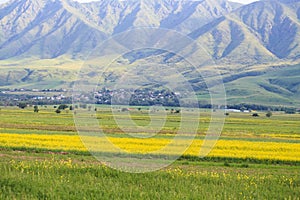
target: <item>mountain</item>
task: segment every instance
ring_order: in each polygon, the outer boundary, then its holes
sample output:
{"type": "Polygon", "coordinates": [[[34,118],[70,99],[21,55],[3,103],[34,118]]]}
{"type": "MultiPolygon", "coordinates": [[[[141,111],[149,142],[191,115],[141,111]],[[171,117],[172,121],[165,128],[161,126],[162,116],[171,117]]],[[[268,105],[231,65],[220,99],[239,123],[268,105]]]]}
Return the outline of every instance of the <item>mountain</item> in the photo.
{"type": "Polygon", "coordinates": [[[222,78],[226,84],[229,99],[236,102],[261,102],[279,105],[288,103],[291,104],[299,99],[300,87],[300,72],[299,68],[300,42],[300,25],[299,21],[300,5],[300,0],[283,0],[279,1],[259,1],[239,8],[233,12],[191,33],[190,36],[205,46],[214,58],[217,64],[226,68],[222,78]]]}
{"type": "Polygon", "coordinates": [[[254,32],[259,40],[266,48],[269,51],[279,59],[296,59],[299,55],[299,50],[300,34],[299,30],[300,26],[299,19],[297,16],[299,9],[295,10],[294,8],[297,7],[299,8],[300,1],[270,1],[268,2],[258,2],[240,9],[236,13],[239,20],[249,27],[251,27],[252,32],[254,32]],[[252,9],[256,10],[254,13],[252,9]]]}
{"type": "Polygon", "coordinates": [[[97,27],[90,23],[79,13],[65,2],[64,1],[50,0],[18,0],[2,6],[0,10],[0,30],[1,34],[0,47],[0,59],[5,59],[15,57],[27,57],[32,56],[42,58],[54,58],[64,54],[68,54],[72,56],[82,52],[88,51],[96,46],[96,44],[106,38],[106,34],[97,29],[97,27]]]}
{"type": "MultiPolygon", "coordinates": [[[[117,35],[121,32],[140,27],[150,27],[175,30],[190,37],[203,47],[215,62],[221,73],[228,93],[229,102],[254,102],[285,104],[292,104],[299,103],[300,81],[299,67],[300,59],[300,0],[264,0],[247,5],[232,3],[226,0],[201,0],[197,1],[175,0],[130,1],[110,0],[104,0],[88,3],[80,3],[69,0],[13,0],[0,6],[0,88],[23,87],[36,88],[38,82],[40,88],[50,87],[61,88],[71,87],[76,77],[77,72],[84,60],[94,48],[107,39],[117,35]],[[279,70],[280,74],[276,74],[274,70],[279,70]]],[[[142,63],[153,62],[160,66],[166,65],[170,62],[179,61],[174,55],[163,51],[147,50],[143,52],[133,52],[125,54],[115,69],[107,74],[111,77],[119,77],[124,68],[135,67],[142,63]]],[[[186,77],[201,94],[201,81],[194,71],[188,71],[186,77]]],[[[92,65],[86,75],[87,79],[95,75],[92,65]]],[[[210,68],[197,66],[200,71],[210,68]]],[[[191,55],[196,53],[193,49],[189,49],[191,55]]],[[[146,70],[148,74],[157,72],[146,70]]],[[[183,67],[180,71],[187,70],[183,67]]]]}
{"type": "Polygon", "coordinates": [[[197,1],[188,1],[182,0],[178,1],[168,0],[142,1],[128,1],[104,0],[97,2],[82,4],[73,1],[57,0],[15,0],[0,7],[0,59],[6,59],[16,57],[24,57],[33,56],[41,58],[55,58],[66,54],[74,58],[79,58],[87,53],[106,38],[131,28],[144,26],[168,28],[187,33],[196,28],[203,26],[204,24],[232,11],[234,8],[225,0],[217,1],[213,0],[197,1]]]}
{"type": "Polygon", "coordinates": [[[204,46],[208,47],[208,50],[219,63],[228,64],[236,63],[244,65],[253,65],[257,64],[278,62],[281,60],[296,60],[299,58],[300,44],[300,22],[296,15],[300,10],[295,8],[299,7],[299,1],[260,1],[241,7],[228,15],[215,21],[203,28],[198,29],[190,34],[193,39],[204,41],[204,46]]]}

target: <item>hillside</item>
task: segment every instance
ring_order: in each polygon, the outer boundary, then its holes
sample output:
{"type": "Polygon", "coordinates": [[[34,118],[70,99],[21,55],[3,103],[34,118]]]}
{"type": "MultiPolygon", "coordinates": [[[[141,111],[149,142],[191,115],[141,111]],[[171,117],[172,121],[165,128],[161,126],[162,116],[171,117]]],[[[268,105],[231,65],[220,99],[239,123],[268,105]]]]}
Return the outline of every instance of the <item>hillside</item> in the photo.
{"type": "Polygon", "coordinates": [[[0,11],[0,31],[1,35],[0,44],[0,59],[7,59],[17,57],[22,57],[55,58],[63,55],[67,55],[73,58],[80,58],[91,50],[105,39],[113,35],[134,27],[159,27],[173,29],[180,31],[187,34],[195,28],[198,28],[211,21],[234,10],[226,0],[219,1],[209,0],[196,2],[163,0],[147,1],[103,1],[85,4],[81,4],[76,2],[63,0],[13,0],[8,3],[1,6],[0,11]]]}
{"type": "Polygon", "coordinates": [[[18,57],[35,57],[43,59],[46,58],[55,58],[61,55],[67,54],[72,57],[75,56],[77,57],[94,48],[97,43],[105,39],[106,35],[91,24],[87,22],[84,18],[63,1],[32,0],[17,0],[7,4],[3,5],[0,11],[0,30],[1,34],[0,49],[0,59],[6,59],[18,57]]]}
{"type": "Polygon", "coordinates": [[[281,60],[298,60],[300,51],[299,45],[300,41],[300,34],[299,30],[300,26],[299,20],[296,15],[298,11],[294,9],[295,6],[299,6],[299,1],[291,3],[272,1],[262,1],[247,5],[242,7],[220,19],[206,26],[206,29],[200,28],[189,35],[195,39],[201,40],[216,60],[229,65],[236,63],[246,65],[252,65],[257,64],[277,62],[281,60]]]}
{"type": "MultiPolygon", "coordinates": [[[[115,0],[86,3],[82,4],[74,1],[60,0],[13,0],[0,6],[0,84],[1,88],[23,87],[28,88],[68,88],[72,87],[81,65],[94,48],[107,39],[115,36],[124,31],[141,27],[151,27],[175,30],[190,37],[200,44],[211,57],[222,74],[228,95],[229,103],[248,102],[280,105],[285,104],[290,105],[299,104],[300,81],[299,77],[300,47],[300,0],[262,1],[243,6],[223,0],[184,1],[161,0],[147,1],[119,1],[115,0]]],[[[109,71],[110,77],[118,78],[124,69],[134,67],[141,71],[154,75],[160,72],[136,66],[150,63],[167,67],[171,62],[175,62],[182,72],[187,71],[173,55],[163,51],[151,51],[147,50],[143,52],[127,52],[116,67],[109,71]]],[[[191,71],[186,74],[187,79],[199,93],[203,93],[202,81],[195,72],[191,71]]],[[[91,64],[90,71],[85,73],[86,79],[95,76],[97,70],[101,70],[97,64],[91,64]]],[[[209,67],[196,66],[200,70],[209,70],[209,67]]],[[[190,49],[190,54],[196,54],[196,50],[190,49]]],[[[135,72],[129,76],[133,78],[137,76],[135,72]]],[[[143,40],[148,38],[139,38],[143,40]]]]}

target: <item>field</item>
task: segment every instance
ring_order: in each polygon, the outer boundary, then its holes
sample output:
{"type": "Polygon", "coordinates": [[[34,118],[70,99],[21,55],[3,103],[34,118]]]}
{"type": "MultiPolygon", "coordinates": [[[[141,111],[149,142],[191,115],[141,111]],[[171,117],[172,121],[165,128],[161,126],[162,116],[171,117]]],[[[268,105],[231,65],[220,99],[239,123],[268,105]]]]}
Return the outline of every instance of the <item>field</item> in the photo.
{"type": "MultiPolygon", "coordinates": [[[[230,113],[226,118],[222,135],[208,156],[203,158],[199,157],[199,150],[204,141],[205,133],[208,128],[210,120],[210,112],[206,110],[201,110],[201,115],[196,120],[201,122],[196,135],[189,147],[180,158],[169,166],[153,172],[139,174],[123,172],[106,167],[107,163],[98,161],[91,155],[82,141],[88,141],[78,136],[73,119],[73,111],[66,110],[59,114],[55,114],[53,106],[40,107],[40,113],[34,113],[33,108],[21,109],[10,107],[0,109],[0,171],[0,199],[299,199],[300,193],[300,114],[289,115],[275,111],[270,119],[266,117],[264,112],[259,112],[260,117],[254,118],[251,113],[230,113]]],[[[97,107],[96,116],[108,140],[113,144],[124,150],[130,155],[140,155],[163,156],[156,151],[169,144],[174,138],[176,132],[179,128],[180,114],[167,113],[166,122],[162,130],[152,138],[136,138],[128,135],[118,128],[113,115],[106,106],[97,107]]],[[[148,108],[132,108],[130,112],[132,118],[138,125],[147,125],[149,121],[148,108]]],[[[105,153],[115,156],[120,155],[112,149],[102,147],[105,153]]],[[[87,136],[89,142],[97,140],[97,136],[87,136]]],[[[165,152],[169,156],[176,156],[177,151],[165,152]]],[[[124,113],[120,112],[121,118],[124,113]]]]}

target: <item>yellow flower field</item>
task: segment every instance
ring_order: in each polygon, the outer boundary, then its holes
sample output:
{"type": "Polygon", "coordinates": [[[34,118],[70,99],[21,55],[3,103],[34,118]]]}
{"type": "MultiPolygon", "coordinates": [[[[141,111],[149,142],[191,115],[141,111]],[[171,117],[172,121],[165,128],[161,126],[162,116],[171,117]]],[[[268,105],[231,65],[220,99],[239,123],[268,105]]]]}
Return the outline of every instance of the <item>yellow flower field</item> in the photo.
{"type": "MultiPolygon", "coordinates": [[[[164,152],[167,154],[176,154],[176,152],[180,152],[178,147],[191,143],[192,143],[184,154],[194,156],[199,156],[199,152],[204,140],[196,139],[192,141],[179,141],[163,152],[161,149],[172,144],[172,140],[168,138],[153,138],[149,139],[129,138],[122,138],[112,137],[104,138],[87,136],[82,139],[89,148],[86,148],[79,136],[59,135],[20,134],[5,134],[0,134],[0,146],[9,148],[11,147],[41,149],[50,150],[73,151],[82,151],[86,153],[87,149],[99,151],[112,152],[116,152],[116,149],[120,149],[122,151],[133,153],[143,153],[141,154],[149,153],[154,154],[164,152]],[[113,145],[115,148],[111,148],[113,145]]],[[[219,140],[209,154],[210,157],[248,158],[259,159],[290,161],[300,161],[300,143],[266,142],[254,142],[238,140],[219,140]]]]}

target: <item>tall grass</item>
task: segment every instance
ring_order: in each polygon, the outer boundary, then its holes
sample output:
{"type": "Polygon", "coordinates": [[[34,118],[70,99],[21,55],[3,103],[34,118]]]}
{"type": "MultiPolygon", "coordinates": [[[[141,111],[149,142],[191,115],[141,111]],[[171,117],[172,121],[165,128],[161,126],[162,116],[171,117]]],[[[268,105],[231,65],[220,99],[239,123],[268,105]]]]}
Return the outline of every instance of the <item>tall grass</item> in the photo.
{"type": "Polygon", "coordinates": [[[141,174],[131,174],[110,169],[99,163],[86,163],[79,161],[80,157],[74,158],[54,158],[41,160],[33,159],[21,160],[19,159],[0,161],[0,199],[297,199],[300,195],[300,177],[298,171],[299,169],[286,167],[265,169],[245,168],[234,168],[217,166],[208,168],[196,165],[175,165],[167,169],[151,173],[141,174]]]}

